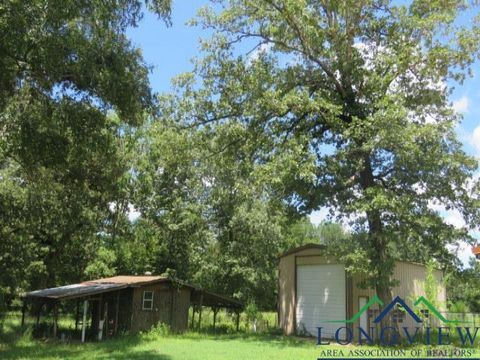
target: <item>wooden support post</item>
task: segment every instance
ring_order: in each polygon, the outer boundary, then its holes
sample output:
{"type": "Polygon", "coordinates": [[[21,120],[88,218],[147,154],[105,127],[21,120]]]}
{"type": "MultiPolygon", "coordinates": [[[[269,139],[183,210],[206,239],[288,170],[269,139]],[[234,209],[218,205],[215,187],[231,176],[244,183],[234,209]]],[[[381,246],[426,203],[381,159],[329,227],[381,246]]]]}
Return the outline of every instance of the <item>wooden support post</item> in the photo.
{"type": "Polygon", "coordinates": [[[236,330],[238,333],[239,329],[240,313],[241,312],[236,311],[237,316],[236,321],[236,330]]]}
{"type": "Polygon", "coordinates": [[[114,333],[115,336],[117,334],[118,326],[119,308],[120,293],[121,292],[117,291],[116,303],[115,316],[114,333]]]}
{"type": "Polygon", "coordinates": [[[203,302],[203,292],[200,297],[200,304],[199,313],[198,328],[200,331],[201,327],[202,312],[203,302]]]}
{"type": "Polygon", "coordinates": [[[75,333],[78,329],[79,316],[80,308],[80,303],[78,299],[76,302],[76,306],[75,323],[75,333]]]}
{"type": "Polygon", "coordinates": [[[22,310],[22,315],[21,326],[24,327],[25,323],[25,319],[26,305],[26,301],[27,300],[23,299],[22,310]]]}
{"type": "Polygon", "coordinates": [[[103,299],[103,294],[101,294],[99,299],[98,302],[98,306],[97,323],[97,327],[96,331],[97,335],[97,340],[102,340],[103,329],[102,316],[103,311],[102,307],[103,299]]]}
{"type": "Polygon", "coordinates": [[[195,305],[193,305],[192,308],[192,312],[191,327],[192,331],[194,328],[194,326],[195,322],[194,324],[195,314],[195,305]]]}
{"type": "Polygon", "coordinates": [[[213,328],[215,331],[216,323],[216,317],[219,309],[215,307],[212,308],[213,312],[213,328]]]}
{"type": "Polygon", "coordinates": [[[106,339],[108,337],[108,333],[109,329],[108,324],[108,299],[104,304],[104,311],[103,320],[103,324],[105,336],[106,339]]]}
{"type": "Polygon", "coordinates": [[[56,340],[57,336],[58,318],[58,313],[57,315],[58,310],[58,306],[57,302],[54,302],[53,313],[53,336],[56,340]]]}
{"type": "Polygon", "coordinates": [[[170,289],[170,318],[169,323],[172,330],[175,330],[176,328],[174,312],[175,314],[175,287],[172,283],[172,285],[170,289]]]}
{"type": "Polygon", "coordinates": [[[82,343],[85,342],[85,336],[86,328],[87,316],[88,300],[84,300],[83,310],[82,329],[82,334],[81,339],[82,343]]]}
{"type": "Polygon", "coordinates": [[[43,305],[43,304],[42,302],[39,306],[37,314],[36,322],[36,326],[38,329],[40,317],[41,316],[41,312],[43,305]]]}

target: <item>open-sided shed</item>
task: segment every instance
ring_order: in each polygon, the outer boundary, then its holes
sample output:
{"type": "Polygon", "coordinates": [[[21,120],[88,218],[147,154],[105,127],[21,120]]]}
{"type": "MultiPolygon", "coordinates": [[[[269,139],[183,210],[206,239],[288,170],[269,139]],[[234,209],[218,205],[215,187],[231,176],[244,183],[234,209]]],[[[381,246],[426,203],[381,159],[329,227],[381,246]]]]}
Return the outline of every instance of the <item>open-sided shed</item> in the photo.
{"type": "Polygon", "coordinates": [[[87,337],[99,339],[112,336],[125,331],[136,332],[150,329],[154,325],[161,323],[169,325],[172,330],[181,332],[187,329],[189,308],[193,307],[192,326],[194,321],[195,311],[199,313],[199,323],[201,319],[201,311],[203,307],[212,307],[215,316],[219,308],[227,308],[239,314],[243,307],[241,303],[227,297],[210,292],[179,280],[158,276],[117,276],[53,288],[33,291],[25,295],[24,314],[27,304],[31,304],[38,325],[42,311],[50,310],[53,314],[53,324],[52,335],[57,338],[58,330],[58,309],[61,302],[76,301],[76,311],[75,330],[81,329],[81,338],[83,342],[87,337]]]}

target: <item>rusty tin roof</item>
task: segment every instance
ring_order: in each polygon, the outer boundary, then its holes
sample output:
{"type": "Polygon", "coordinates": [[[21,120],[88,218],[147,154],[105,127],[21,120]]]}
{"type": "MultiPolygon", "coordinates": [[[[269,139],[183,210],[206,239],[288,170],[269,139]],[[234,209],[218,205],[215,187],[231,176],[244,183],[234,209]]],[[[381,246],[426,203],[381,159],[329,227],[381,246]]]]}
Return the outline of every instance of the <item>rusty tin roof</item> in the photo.
{"type": "Polygon", "coordinates": [[[25,297],[28,299],[50,300],[57,301],[81,298],[131,287],[137,287],[146,284],[166,282],[170,283],[174,282],[183,287],[187,287],[192,289],[192,303],[208,306],[219,306],[237,308],[243,308],[243,304],[236,300],[211,292],[204,290],[199,287],[189,284],[177,279],[172,279],[160,276],[149,276],[145,275],[139,276],[128,276],[122,275],[113,277],[86,281],[81,283],[34,291],[27,293],[25,297]]]}
{"type": "Polygon", "coordinates": [[[26,298],[42,298],[56,300],[64,300],[89,296],[111,291],[117,290],[138,285],[157,282],[167,282],[172,280],[159,276],[114,276],[116,277],[105,278],[87,281],[81,283],[33,291],[26,294],[26,298]]]}

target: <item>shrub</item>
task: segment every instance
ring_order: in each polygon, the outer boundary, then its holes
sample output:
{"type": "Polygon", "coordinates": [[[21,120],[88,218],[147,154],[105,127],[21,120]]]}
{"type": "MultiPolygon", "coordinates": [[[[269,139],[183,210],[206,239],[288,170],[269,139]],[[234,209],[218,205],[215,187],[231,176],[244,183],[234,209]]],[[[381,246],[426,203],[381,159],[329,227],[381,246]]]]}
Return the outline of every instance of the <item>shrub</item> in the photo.
{"type": "Polygon", "coordinates": [[[262,315],[259,311],[255,301],[250,301],[245,308],[246,319],[247,323],[251,326],[253,331],[256,332],[256,327],[257,321],[258,321],[262,319],[262,315]]]}
{"type": "Polygon", "coordinates": [[[171,335],[172,331],[169,325],[164,323],[158,323],[160,324],[153,325],[149,331],[142,333],[142,337],[143,337],[150,340],[155,339],[161,337],[166,337],[171,335]]]}

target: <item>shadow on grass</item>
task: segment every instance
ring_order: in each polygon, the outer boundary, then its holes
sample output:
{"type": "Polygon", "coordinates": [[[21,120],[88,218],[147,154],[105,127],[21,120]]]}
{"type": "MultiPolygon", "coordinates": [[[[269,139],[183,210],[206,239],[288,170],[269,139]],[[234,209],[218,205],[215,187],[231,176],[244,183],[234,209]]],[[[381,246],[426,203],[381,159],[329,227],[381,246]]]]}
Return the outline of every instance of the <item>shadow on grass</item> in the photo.
{"type": "Polygon", "coordinates": [[[173,360],[170,356],[157,353],[156,351],[138,351],[132,352],[128,351],[122,352],[118,349],[116,352],[100,351],[95,351],[83,349],[76,349],[65,347],[60,348],[55,346],[49,349],[34,349],[31,347],[20,347],[4,353],[0,352],[0,357],[3,359],[45,359],[85,359],[85,360],[94,358],[94,359],[135,360],[147,359],[156,360],[173,360]]]}
{"type": "Polygon", "coordinates": [[[138,336],[128,335],[98,343],[93,342],[82,344],[77,342],[65,343],[50,340],[48,341],[19,339],[16,343],[12,343],[0,348],[0,359],[56,359],[60,358],[65,359],[82,359],[89,360],[93,358],[98,359],[104,359],[125,360],[129,359],[138,360],[142,359],[161,360],[172,360],[170,356],[162,354],[154,350],[143,350],[137,346],[142,344],[143,340],[138,336]]]}
{"type": "Polygon", "coordinates": [[[124,360],[133,359],[172,360],[172,356],[163,354],[161,347],[153,349],[149,344],[169,338],[186,341],[186,347],[191,340],[196,342],[207,341],[218,341],[226,344],[240,341],[250,343],[267,343],[272,347],[280,349],[288,347],[312,347],[315,343],[314,339],[288,336],[283,336],[279,331],[272,329],[268,332],[254,333],[245,330],[237,332],[230,328],[220,326],[215,329],[212,327],[204,328],[200,331],[190,331],[182,334],[158,335],[154,333],[121,336],[100,342],[89,342],[82,344],[77,341],[67,342],[68,343],[52,340],[32,340],[30,331],[23,329],[17,324],[11,323],[0,335],[0,359],[75,359],[79,360],[104,359],[124,360]]]}

